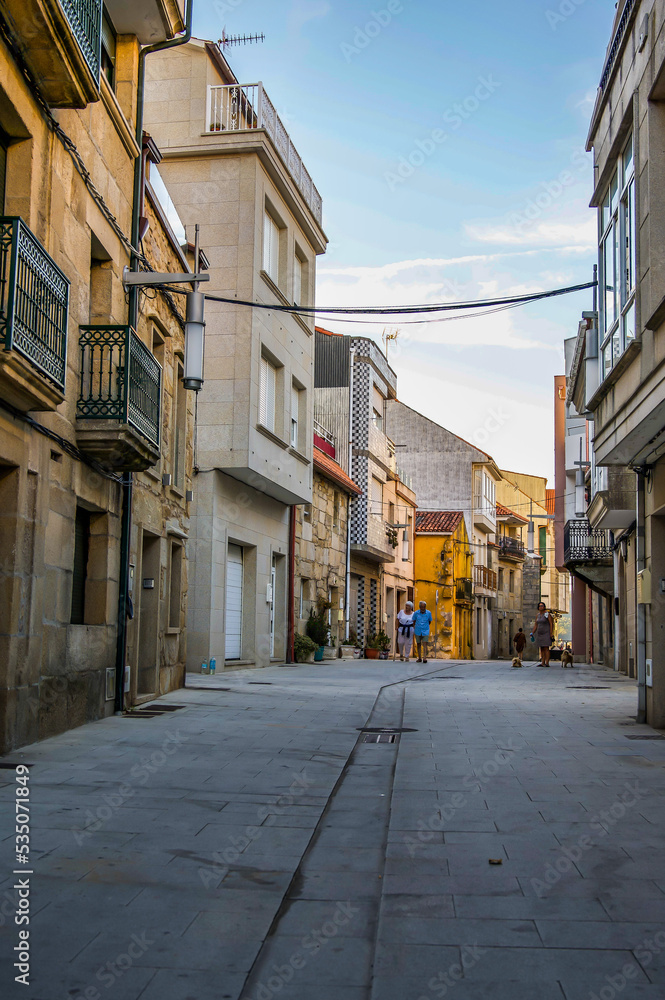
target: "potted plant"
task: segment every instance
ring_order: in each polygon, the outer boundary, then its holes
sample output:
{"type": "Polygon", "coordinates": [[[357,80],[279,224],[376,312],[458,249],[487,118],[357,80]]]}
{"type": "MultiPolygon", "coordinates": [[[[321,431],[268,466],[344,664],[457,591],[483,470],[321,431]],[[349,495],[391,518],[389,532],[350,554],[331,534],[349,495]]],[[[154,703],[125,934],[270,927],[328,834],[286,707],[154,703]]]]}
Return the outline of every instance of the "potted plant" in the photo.
{"type": "Polygon", "coordinates": [[[328,624],[325,618],[325,610],[320,610],[317,614],[311,608],[306,627],[306,634],[315,644],[317,648],[314,657],[315,662],[323,660],[325,646],[328,640],[329,630],[328,624]]]}
{"type": "Polygon", "coordinates": [[[336,646],[336,641],[334,636],[330,635],[329,640],[329,644],[324,646],[324,659],[337,659],[338,654],[336,646]]]}
{"type": "Polygon", "coordinates": [[[378,643],[379,653],[379,659],[388,659],[391,642],[390,638],[383,629],[377,633],[376,638],[378,643]]]}
{"type": "Polygon", "coordinates": [[[378,636],[374,631],[367,636],[365,643],[365,657],[368,659],[379,659],[380,643],[378,636]]]}
{"type": "Polygon", "coordinates": [[[310,663],[314,662],[314,657],[318,647],[314,641],[309,636],[296,633],[294,636],[294,655],[297,663],[310,663]]]}

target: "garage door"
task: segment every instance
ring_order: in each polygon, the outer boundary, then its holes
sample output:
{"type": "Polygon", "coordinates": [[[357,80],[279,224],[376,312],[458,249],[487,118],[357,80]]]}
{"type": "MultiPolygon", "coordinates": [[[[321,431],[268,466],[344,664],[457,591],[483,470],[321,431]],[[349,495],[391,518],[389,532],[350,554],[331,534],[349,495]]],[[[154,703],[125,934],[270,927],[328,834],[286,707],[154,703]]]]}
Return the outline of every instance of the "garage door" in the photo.
{"type": "Polygon", "coordinates": [[[227,559],[226,586],[226,629],[225,660],[241,659],[242,622],[243,555],[242,547],[235,545],[229,545],[227,559]]]}

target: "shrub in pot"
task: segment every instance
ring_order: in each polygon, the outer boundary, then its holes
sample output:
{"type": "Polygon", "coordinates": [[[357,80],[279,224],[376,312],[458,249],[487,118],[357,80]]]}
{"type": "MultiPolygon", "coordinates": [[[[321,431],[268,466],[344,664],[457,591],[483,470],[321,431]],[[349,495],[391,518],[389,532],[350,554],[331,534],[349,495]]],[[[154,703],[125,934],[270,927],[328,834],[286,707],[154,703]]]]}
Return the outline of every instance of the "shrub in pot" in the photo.
{"type": "Polygon", "coordinates": [[[301,663],[308,662],[313,662],[314,656],[318,648],[315,642],[309,636],[296,633],[294,636],[294,654],[296,661],[301,663]]]}

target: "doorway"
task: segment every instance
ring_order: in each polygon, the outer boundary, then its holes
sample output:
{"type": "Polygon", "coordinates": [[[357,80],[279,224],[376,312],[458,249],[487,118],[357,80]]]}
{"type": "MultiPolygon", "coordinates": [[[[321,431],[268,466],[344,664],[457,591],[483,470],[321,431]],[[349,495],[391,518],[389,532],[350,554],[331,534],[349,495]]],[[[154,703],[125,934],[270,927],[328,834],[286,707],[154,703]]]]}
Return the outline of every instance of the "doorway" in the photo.
{"type": "Polygon", "coordinates": [[[159,617],[160,571],[160,537],[144,531],[142,541],[140,584],[140,600],[138,630],[139,634],[137,672],[137,696],[157,694],[159,617]]]}
{"type": "Polygon", "coordinates": [[[225,648],[225,660],[237,660],[241,658],[242,648],[243,580],[243,550],[241,546],[229,544],[227,556],[225,605],[226,609],[225,648]]]}

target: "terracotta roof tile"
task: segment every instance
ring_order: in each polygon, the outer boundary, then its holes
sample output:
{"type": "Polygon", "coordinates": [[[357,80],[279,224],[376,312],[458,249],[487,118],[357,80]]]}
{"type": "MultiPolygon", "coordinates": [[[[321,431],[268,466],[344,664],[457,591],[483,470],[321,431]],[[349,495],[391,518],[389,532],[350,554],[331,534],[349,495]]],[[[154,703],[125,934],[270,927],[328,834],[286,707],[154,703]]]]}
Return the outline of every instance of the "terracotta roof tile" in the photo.
{"type": "Polygon", "coordinates": [[[346,492],[358,495],[362,495],[362,490],[333,459],[318,448],[314,446],[313,453],[313,463],[315,468],[342,487],[346,492]]]}
{"type": "Polygon", "coordinates": [[[555,514],[555,489],[546,489],[546,505],[547,513],[551,515],[555,514]]]}
{"type": "Polygon", "coordinates": [[[515,517],[519,519],[524,523],[528,523],[528,518],[524,516],[497,502],[496,506],[497,510],[497,517],[515,517]]]}
{"type": "Polygon", "coordinates": [[[416,532],[421,533],[452,533],[457,529],[463,518],[463,513],[460,511],[425,511],[416,513],[416,532]]]}

